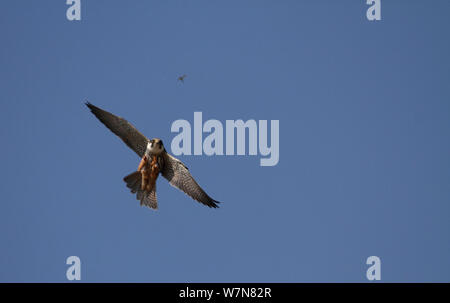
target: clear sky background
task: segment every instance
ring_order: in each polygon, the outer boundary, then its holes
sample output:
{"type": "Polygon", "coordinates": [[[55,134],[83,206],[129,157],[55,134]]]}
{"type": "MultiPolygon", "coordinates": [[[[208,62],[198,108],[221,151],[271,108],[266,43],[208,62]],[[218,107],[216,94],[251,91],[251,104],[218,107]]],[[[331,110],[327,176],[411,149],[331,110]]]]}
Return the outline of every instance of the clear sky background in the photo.
{"type": "Polygon", "coordinates": [[[0,136],[1,140],[0,209],[0,282],[66,282],[66,258],[73,255],[81,257],[83,282],[366,282],[367,256],[381,257],[383,282],[450,282],[450,39],[450,1],[382,1],[382,22],[367,21],[365,0],[327,1],[82,1],[82,21],[68,22],[65,1],[8,1],[0,1],[0,136]],[[137,168],[139,158],[97,120],[82,103],[87,100],[127,119],[149,137],[161,137],[168,147],[175,134],[170,132],[171,123],[178,118],[193,121],[193,111],[202,111],[204,119],[280,120],[280,162],[274,167],[259,167],[259,156],[179,156],[209,195],[222,202],[221,209],[210,209],[190,199],[161,178],[158,182],[159,211],[155,212],[141,206],[129,192],[121,178],[137,168]],[[176,82],[177,76],[188,73],[184,86],[176,82]]]}

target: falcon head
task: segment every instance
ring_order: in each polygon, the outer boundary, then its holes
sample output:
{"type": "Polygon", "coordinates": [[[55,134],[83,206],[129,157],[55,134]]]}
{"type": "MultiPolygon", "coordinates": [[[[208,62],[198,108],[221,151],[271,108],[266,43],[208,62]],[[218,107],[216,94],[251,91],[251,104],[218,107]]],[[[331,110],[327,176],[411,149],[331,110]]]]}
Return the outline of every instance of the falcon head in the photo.
{"type": "Polygon", "coordinates": [[[149,155],[157,155],[161,154],[164,150],[163,141],[157,138],[154,138],[147,143],[146,154],[149,155]]]}

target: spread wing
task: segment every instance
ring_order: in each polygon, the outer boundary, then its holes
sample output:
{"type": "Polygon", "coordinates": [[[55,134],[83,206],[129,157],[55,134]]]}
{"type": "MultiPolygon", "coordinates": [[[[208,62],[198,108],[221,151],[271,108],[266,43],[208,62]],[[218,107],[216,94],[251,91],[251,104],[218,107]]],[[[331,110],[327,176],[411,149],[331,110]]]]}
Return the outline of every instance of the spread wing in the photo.
{"type": "Polygon", "coordinates": [[[221,203],[208,196],[205,192],[197,183],[191,175],[189,171],[185,165],[179,160],[172,156],[165,151],[163,154],[164,159],[164,163],[162,171],[162,175],[168,180],[171,185],[181,190],[192,198],[201,203],[209,207],[216,208],[220,207],[216,203],[221,203]]]}
{"type": "Polygon", "coordinates": [[[109,129],[126,143],[126,145],[136,152],[141,158],[144,154],[149,140],[142,134],[131,124],[126,120],[101,109],[88,102],[87,101],[86,105],[97,118],[109,129]]]}

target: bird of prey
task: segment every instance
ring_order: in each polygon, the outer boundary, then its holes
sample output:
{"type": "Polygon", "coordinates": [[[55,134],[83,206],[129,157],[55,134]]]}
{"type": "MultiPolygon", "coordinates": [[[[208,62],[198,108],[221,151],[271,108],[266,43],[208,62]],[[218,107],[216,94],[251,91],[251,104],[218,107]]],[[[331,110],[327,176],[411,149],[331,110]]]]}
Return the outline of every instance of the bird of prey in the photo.
{"type": "Polygon", "coordinates": [[[198,184],[191,175],[187,167],[179,160],[168,153],[165,149],[161,139],[155,138],[150,140],[142,134],[131,124],[126,120],[111,113],[101,109],[88,102],[85,104],[97,118],[109,129],[116,135],[125,142],[127,146],[137,153],[141,160],[137,170],[123,178],[127,186],[140,202],[141,207],[143,205],[155,210],[158,208],[156,193],[156,181],[160,173],[173,186],[181,190],[195,200],[211,208],[218,208],[218,202],[210,197],[198,184]]]}
{"type": "Polygon", "coordinates": [[[182,82],[183,83],[184,83],[184,79],[188,76],[186,74],[182,74],[184,75],[178,77],[177,80],[182,82]]]}

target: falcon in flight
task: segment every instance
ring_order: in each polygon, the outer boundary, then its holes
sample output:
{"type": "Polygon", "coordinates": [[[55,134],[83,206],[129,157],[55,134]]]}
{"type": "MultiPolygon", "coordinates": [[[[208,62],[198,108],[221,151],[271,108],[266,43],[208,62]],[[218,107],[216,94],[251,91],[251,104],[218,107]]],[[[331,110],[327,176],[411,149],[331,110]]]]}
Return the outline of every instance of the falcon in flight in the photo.
{"type": "Polygon", "coordinates": [[[135,151],[141,159],[137,171],[128,175],[123,179],[133,194],[136,193],[137,200],[140,200],[140,204],[156,210],[158,208],[157,204],[156,189],[156,181],[160,173],[171,185],[181,190],[195,200],[211,208],[218,208],[218,202],[210,197],[197,183],[191,175],[187,167],[179,160],[166,152],[162,140],[155,138],[150,140],[142,134],[131,124],[126,120],[101,109],[88,102],[85,104],[91,111],[104,125],[125,142],[128,147],[135,151]]]}

